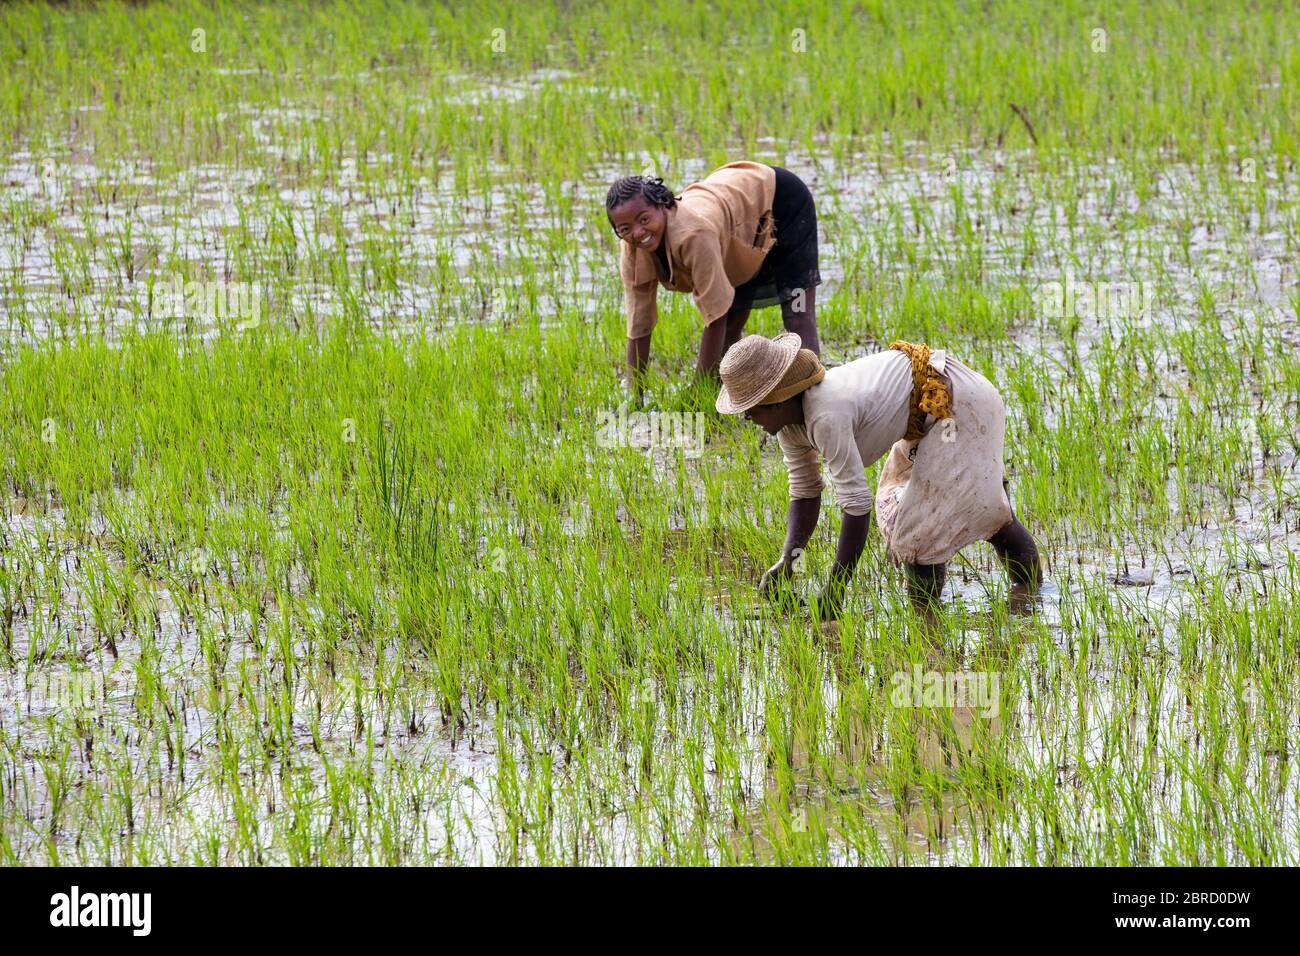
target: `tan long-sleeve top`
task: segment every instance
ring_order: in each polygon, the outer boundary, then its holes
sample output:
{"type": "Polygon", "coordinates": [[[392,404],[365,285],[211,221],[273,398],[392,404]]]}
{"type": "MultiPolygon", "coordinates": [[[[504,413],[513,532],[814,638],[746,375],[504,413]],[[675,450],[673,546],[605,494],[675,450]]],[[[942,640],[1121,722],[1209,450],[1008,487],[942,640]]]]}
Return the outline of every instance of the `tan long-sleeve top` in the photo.
{"type": "Polygon", "coordinates": [[[724,165],[700,182],[687,186],[674,208],[665,210],[668,222],[664,239],[669,271],[664,274],[657,255],[622,242],[620,269],[624,285],[628,338],[639,338],[650,334],[657,321],[657,291],[659,284],[672,291],[691,292],[707,326],[727,314],[737,287],[754,276],[775,242],[771,211],[776,183],[773,167],[745,160],[724,165]]]}
{"type": "MultiPolygon", "coordinates": [[[[821,462],[823,458],[830,475],[837,504],[848,514],[862,515],[871,510],[874,496],[866,481],[865,466],[879,460],[906,432],[913,383],[911,359],[901,351],[887,350],[827,370],[823,380],[803,393],[804,424],[786,426],[777,435],[789,476],[789,498],[818,498],[822,491],[821,462]]],[[[941,350],[934,353],[930,364],[942,372],[946,354],[941,350]]]]}

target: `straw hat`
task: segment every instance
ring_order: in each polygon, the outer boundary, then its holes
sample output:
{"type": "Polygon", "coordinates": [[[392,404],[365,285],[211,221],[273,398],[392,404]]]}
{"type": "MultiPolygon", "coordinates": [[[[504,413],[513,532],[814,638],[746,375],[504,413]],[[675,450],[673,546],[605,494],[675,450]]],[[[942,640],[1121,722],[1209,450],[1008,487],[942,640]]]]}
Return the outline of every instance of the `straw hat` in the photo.
{"type": "Polygon", "coordinates": [[[801,338],[797,333],[785,332],[772,339],[757,335],[747,336],[730,348],[723,359],[719,371],[723,383],[714,407],[722,414],[739,414],[757,405],[782,401],[821,381],[826,372],[814,352],[801,348],[801,338]]]}

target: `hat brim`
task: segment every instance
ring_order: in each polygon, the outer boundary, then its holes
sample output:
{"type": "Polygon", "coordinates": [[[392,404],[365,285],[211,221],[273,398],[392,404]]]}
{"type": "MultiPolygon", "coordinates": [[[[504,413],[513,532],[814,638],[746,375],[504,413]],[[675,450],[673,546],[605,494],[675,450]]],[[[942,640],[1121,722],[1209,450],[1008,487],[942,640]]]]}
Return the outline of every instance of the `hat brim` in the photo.
{"type": "Polygon", "coordinates": [[[716,410],[722,414],[740,414],[762,403],[763,399],[776,387],[794,362],[802,346],[802,340],[799,334],[791,332],[784,332],[772,340],[780,349],[781,361],[768,381],[760,382],[751,396],[737,400],[723,383],[715,403],[716,410]]]}

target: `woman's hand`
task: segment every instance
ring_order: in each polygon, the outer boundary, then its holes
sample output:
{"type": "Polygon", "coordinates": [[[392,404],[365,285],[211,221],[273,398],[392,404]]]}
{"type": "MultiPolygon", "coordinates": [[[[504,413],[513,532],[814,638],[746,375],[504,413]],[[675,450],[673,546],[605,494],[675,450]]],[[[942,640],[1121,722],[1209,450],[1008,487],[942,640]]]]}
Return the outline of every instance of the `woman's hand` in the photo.
{"type": "Polygon", "coordinates": [[[779,561],[764,572],[759,581],[759,590],[766,597],[773,600],[783,588],[788,588],[794,575],[793,562],[783,555],[779,561]]]}
{"type": "Polygon", "coordinates": [[[802,606],[802,600],[794,598],[790,588],[793,577],[802,571],[804,549],[816,526],[820,509],[820,495],[816,498],[790,500],[787,522],[787,534],[782,558],[762,575],[759,584],[760,592],[770,600],[788,596],[802,606]]]}
{"type": "Polygon", "coordinates": [[[815,603],[814,613],[822,622],[837,619],[842,612],[848,585],[864,547],[873,512],[869,511],[861,516],[843,513],[836,555],[826,586],[820,591],[815,603]]]}
{"type": "Polygon", "coordinates": [[[645,391],[642,384],[635,375],[629,374],[623,382],[623,391],[626,398],[631,404],[634,410],[641,410],[645,405],[645,391]]]}
{"type": "Polygon", "coordinates": [[[805,601],[794,590],[794,580],[801,570],[800,566],[802,549],[797,549],[794,554],[785,555],[762,575],[759,584],[760,593],[768,600],[785,609],[802,609],[806,607],[805,601]]]}
{"type": "Polygon", "coordinates": [[[846,592],[846,581],[833,573],[827,583],[820,591],[813,606],[814,616],[821,622],[836,620],[841,616],[846,592]]]}

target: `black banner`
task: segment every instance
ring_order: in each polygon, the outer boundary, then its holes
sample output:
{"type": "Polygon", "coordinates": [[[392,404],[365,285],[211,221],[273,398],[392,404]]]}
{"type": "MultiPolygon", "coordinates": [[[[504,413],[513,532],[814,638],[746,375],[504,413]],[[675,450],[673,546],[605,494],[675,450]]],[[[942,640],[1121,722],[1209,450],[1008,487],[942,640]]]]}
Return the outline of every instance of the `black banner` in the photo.
{"type": "Polygon", "coordinates": [[[107,936],[124,943],[243,940],[330,943],[390,937],[394,933],[488,932],[493,938],[565,925],[580,933],[603,929],[615,934],[672,929],[682,920],[724,923],[728,938],[753,935],[770,942],[771,934],[837,925],[872,935],[883,929],[966,933],[980,926],[995,927],[999,939],[1040,939],[1046,929],[1070,939],[1136,936],[1149,940],[1193,934],[1227,941],[1257,929],[1280,930],[1293,922],[1294,874],[1287,870],[1233,869],[882,869],[874,870],[750,869],[722,871],[675,869],[557,870],[451,869],[66,869],[0,870],[0,894],[8,941],[27,936],[107,936]]]}

